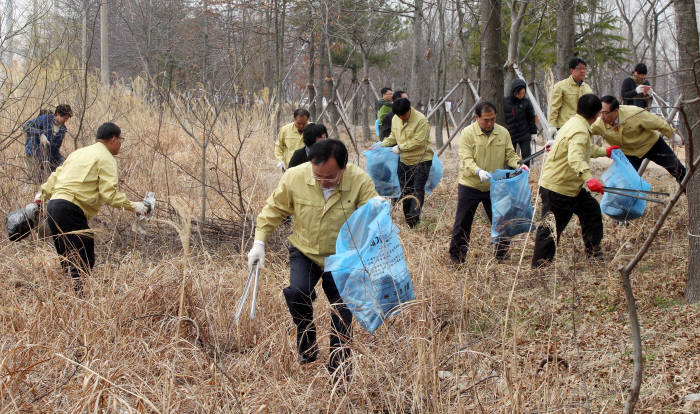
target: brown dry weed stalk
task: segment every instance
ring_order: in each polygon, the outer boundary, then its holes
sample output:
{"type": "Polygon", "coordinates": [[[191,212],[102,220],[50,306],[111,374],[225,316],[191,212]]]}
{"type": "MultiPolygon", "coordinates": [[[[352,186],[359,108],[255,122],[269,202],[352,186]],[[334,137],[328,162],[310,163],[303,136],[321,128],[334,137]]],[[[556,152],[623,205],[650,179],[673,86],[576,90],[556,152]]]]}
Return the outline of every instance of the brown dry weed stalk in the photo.
{"type": "MultiPolygon", "coordinates": [[[[146,191],[156,191],[160,205],[145,237],[130,232],[131,214],[104,207],[91,225],[97,232],[97,264],[81,298],[75,296],[62,272],[50,241],[36,238],[13,244],[5,239],[0,247],[0,346],[0,412],[370,412],[588,412],[620,412],[632,369],[624,299],[615,269],[633,254],[661,210],[653,204],[644,217],[621,226],[605,218],[604,250],[612,256],[607,264],[586,263],[578,224],[573,221],[562,237],[555,266],[535,272],[528,269],[534,237],[518,236],[513,243],[510,260],[499,264],[493,258],[486,215],[480,210],[475,220],[467,264],[451,268],[446,249],[455,210],[458,161],[453,149],[443,155],[446,177],[427,200],[421,224],[414,231],[405,226],[398,208],[393,211],[416,292],[416,300],[371,336],[354,324],[353,354],[354,374],[350,389],[343,393],[332,390],[326,368],[330,308],[322,294],[315,304],[322,354],[317,364],[297,365],[293,328],[281,291],[288,281],[288,261],[285,237],[290,227],[281,226],[270,242],[267,267],[262,272],[256,319],[233,324],[232,315],[247,275],[245,255],[250,235],[226,239],[226,225],[210,232],[195,225],[187,231],[193,212],[184,205],[198,205],[198,152],[166,110],[161,114],[137,95],[117,86],[107,102],[101,98],[85,112],[85,136],[78,137],[79,144],[88,144],[97,125],[108,118],[121,125],[127,138],[124,153],[118,157],[123,189],[133,199],[140,199],[146,191]]],[[[658,242],[633,275],[646,348],[646,376],[638,408],[642,411],[694,412],[697,408],[686,406],[682,397],[699,390],[698,307],[684,304],[683,293],[687,260],[687,204],[684,199],[661,231],[658,242]]],[[[242,159],[246,201],[255,215],[280,178],[272,160],[272,138],[261,108],[251,108],[242,115],[242,127],[253,137],[242,159]]],[[[23,181],[21,139],[1,153],[0,208],[5,214],[30,200],[37,187],[23,181]]],[[[208,195],[208,217],[235,224],[240,218],[233,214],[223,197],[213,190],[208,195]]],[[[655,189],[666,191],[676,185],[664,171],[653,168],[647,174],[655,189]]],[[[225,113],[218,136],[222,145],[233,146],[232,113],[225,113]]],[[[224,171],[230,171],[233,162],[214,147],[209,160],[224,171]]],[[[78,99],[67,92],[56,99],[78,99]]],[[[538,171],[530,178],[534,193],[538,171]]],[[[211,171],[210,182],[216,182],[218,171],[211,171]]],[[[594,173],[600,174],[604,166],[596,163],[594,173]]]]}

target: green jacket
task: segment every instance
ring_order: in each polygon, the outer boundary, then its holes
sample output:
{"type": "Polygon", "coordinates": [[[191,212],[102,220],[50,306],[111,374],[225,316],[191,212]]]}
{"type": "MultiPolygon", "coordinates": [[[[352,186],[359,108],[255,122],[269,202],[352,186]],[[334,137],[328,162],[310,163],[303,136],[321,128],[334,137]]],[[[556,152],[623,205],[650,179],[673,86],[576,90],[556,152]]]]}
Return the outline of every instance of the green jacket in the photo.
{"type": "Polygon", "coordinates": [[[675,131],[664,119],[641,108],[633,105],[620,105],[619,110],[617,128],[607,124],[600,118],[595,121],[591,127],[592,133],[603,136],[610,145],[619,145],[624,154],[639,157],[643,157],[659,139],[659,132],[665,136],[671,138],[675,131]]]}
{"type": "Polygon", "coordinates": [[[381,105],[379,108],[377,112],[377,120],[379,120],[379,126],[380,124],[381,126],[383,117],[388,113],[392,111],[392,102],[390,101],[381,100],[377,103],[381,105]]]}
{"type": "Polygon", "coordinates": [[[461,162],[459,180],[459,184],[485,192],[490,191],[490,182],[481,182],[477,172],[478,168],[492,173],[497,169],[502,169],[507,166],[518,169],[518,163],[520,159],[514,150],[508,129],[496,124],[491,134],[487,136],[481,129],[476,121],[462,130],[459,146],[459,154],[461,162]]]}
{"type": "Polygon", "coordinates": [[[312,176],[312,164],[308,162],[287,170],[257,218],[257,224],[255,232],[255,240],[266,242],[269,236],[285,217],[294,214],[293,233],[288,239],[290,243],[323,269],[325,257],[335,254],[336,240],[341,227],[355,210],[377,195],[373,181],[361,168],[352,164],[347,164],[340,183],[327,201],[324,198],[321,188],[312,176]]]}
{"type": "Polygon", "coordinates": [[[593,93],[591,88],[585,81],[579,86],[574,80],[572,76],[555,84],[550,105],[550,111],[548,119],[548,123],[556,128],[560,128],[572,117],[577,114],[577,106],[579,98],[585,94],[593,93]]]}
{"type": "Polygon", "coordinates": [[[606,149],[593,144],[591,138],[591,130],[590,125],[586,119],[577,114],[563,125],[559,131],[543,166],[540,185],[552,191],[566,196],[575,197],[579,194],[584,183],[593,177],[590,171],[589,158],[606,157],[606,149]]]}
{"type": "Polygon", "coordinates": [[[433,158],[433,151],[430,144],[430,126],[425,116],[415,108],[411,107],[411,113],[407,122],[402,121],[398,116],[394,116],[392,120],[391,135],[382,141],[382,146],[387,147],[398,145],[401,151],[400,156],[400,161],[406,165],[414,165],[426,161],[431,161],[433,158]]]}

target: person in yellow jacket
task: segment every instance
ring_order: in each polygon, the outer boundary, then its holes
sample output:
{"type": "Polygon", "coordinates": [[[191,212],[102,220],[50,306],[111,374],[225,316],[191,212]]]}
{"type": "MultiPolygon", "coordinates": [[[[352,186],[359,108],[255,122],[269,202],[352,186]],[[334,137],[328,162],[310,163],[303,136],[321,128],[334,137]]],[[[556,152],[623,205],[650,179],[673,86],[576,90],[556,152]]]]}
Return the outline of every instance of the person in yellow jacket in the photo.
{"type": "MultiPolygon", "coordinates": [[[[456,265],[465,262],[468,250],[473,219],[479,204],[482,203],[490,222],[492,218],[490,194],[490,172],[507,167],[515,169],[520,168],[519,163],[520,159],[514,150],[508,130],[502,126],[495,123],[496,117],[496,107],[488,101],[481,101],[475,107],[476,121],[464,129],[461,134],[459,148],[459,154],[461,162],[458,189],[458,200],[456,216],[454,221],[449,249],[450,260],[456,265]]],[[[496,243],[495,254],[498,260],[504,259],[508,251],[509,240],[501,240],[496,243]]],[[[528,166],[522,166],[526,171],[528,166]]]]}
{"type": "Polygon", "coordinates": [[[288,169],[258,216],[254,244],[248,255],[248,262],[250,270],[257,264],[264,266],[266,241],[283,219],[291,214],[295,215],[293,232],[289,239],[290,283],[283,291],[293,321],[297,329],[297,347],[302,365],[314,361],[318,355],[312,303],[315,285],[321,278],[323,289],[333,309],[331,317],[330,356],[328,368],[334,382],[338,380],[348,380],[350,371],[345,362],[350,352],[347,346],[351,333],[352,314],[342,301],[331,274],[324,271],[324,259],[335,253],[336,240],[341,227],[354,211],[374,197],[378,197],[372,180],[362,169],[348,162],[348,153],[344,144],[339,140],[327,139],[318,142],[311,146],[309,156],[311,161],[288,169]]]}
{"type": "Polygon", "coordinates": [[[425,187],[432,164],[433,152],[430,142],[430,126],[425,116],[420,112],[411,106],[411,102],[405,98],[401,98],[394,101],[392,105],[392,111],[395,115],[392,119],[391,134],[382,141],[381,145],[385,147],[391,147],[393,152],[399,155],[398,175],[401,193],[403,211],[406,222],[412,229],[419,223],[421,210],[425,196],[425,187]]]}
{"type": "Polygon", "coordinates": [[[122,143],[121,130],[117,125],[108,122],[101,125],[96,132],[97,143],[74,151],[49,177],[35,197],[36,203],[49,199],[47,207],[47,220],[52,233],[55,249],[61,257],[62,267],[70,274],[76,291],[82,292],[81,275],[88,275],[94,264],[94,238],[84,231],[89,229],[88,220],[95,216],[102,204],[108,204],[113,207],[133,211],[140,215],[147,214],[147,208],[143,202],[132,202],[118,190],[118,174],[117,165],[114,155],[118,154],[122,143]],[[71,232],[82,232],[75,234],[64,234],[71,232]]]}
{"type": "Polygon", "coordinates": [[[609,156],[612,150],[619,147],[614,145],[606,149],[593,144],[591,126],[595,122],[602,107],[600,99],[594,94],[585,94],[579,100],[577,106],[577,114],[562,126],[543,166],[540,181],[540,195],[542,202],[542,221],[537,230],[532,264],[533,268],[549,264],[555,256],[556,246],[550,227],[546,222],[549,214],[553,215],[555,223],[557,240],[574,214],[579,217],[586,254],[589,258],[602,259],[600,245],[603,235],[602,217],[600,207],[596,199],[583,188],[584,183],[591,192],[603,193],[602,184],[592,176],[590,169],[590,158],[609,156]]]}
{"type": "Polygon", "coordinates": [[[603,136],[608,143],[618,145],[635,169],[639,169],[644,159],[649,159],[665,169],[680,183],[686,175],[686,169],[663,138],[663,136],[682,142],[675,129],[662,118],[634,105],[620,105],[618,100],[613,96],[608,95],[601,98],[602,104],[601,115],[592,126],[593,134],[603,136]]]}
{"type": "Polygon", "coordinates": [[[303,131],[305,127],[309,122],[310,113],[307,109],[299,108],[293,112],[293,117],[294,121],[280,128],[275,146],[274,156],[278,162],[277,166],[281,171],[285,171],[293,154],[296,150],[304,147],[303,136],[303,131]]]}
{"type": "MultiPolygon", "coordinates": [[[[592,89],[584,80],[586,76],[587,69],[587,65],[585,61],[578,56],[570,60],[569,65],[571,75],[567,78],[555,84],[552,96],[548,121],[550,128],[554,128],[559,129],[572,117],[577,114],[577,105],[579,98],[585,94],[592,94],[592,89]]],[[[556,131],[554,129],[552,137],[556,131]]]]}

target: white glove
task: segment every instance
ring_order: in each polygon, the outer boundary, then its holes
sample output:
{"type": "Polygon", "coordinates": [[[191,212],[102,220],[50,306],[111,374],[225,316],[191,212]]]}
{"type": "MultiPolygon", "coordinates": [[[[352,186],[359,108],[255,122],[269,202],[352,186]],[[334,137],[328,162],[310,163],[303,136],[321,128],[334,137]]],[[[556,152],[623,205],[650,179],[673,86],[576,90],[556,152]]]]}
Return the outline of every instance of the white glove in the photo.
{"type": "Polygon", "coordinates": [[[552,139],[550,140],[548,140],[545,145],[545,151],[548,152],[552,149],[551,148],[554,144],[554,140],[552,139]]]}
{"type": "Polygon", "coordinates": [[[477,171],[477,173],[481,181],[482,182],[486,182],[490,180],[491,176],[491,174],[490,173],[479,168],[477,171]]]}
{"type": "Polygon", "coordinates": [[[143,216],[147,215],[148,211],[148,207],[146,206],[144,202],[138,201],[139,202],[134,202],[134,212],[138,215],[143,216]]]}
{"type": "Polygon", "coordinates": [[[46,147],[50,146],[50,143],[46,135],[42,134],[40,136],[40,141],[41,145],[46,147]]]}
{"type": "Polygon", "coordinates": [[[374,196],[373,199],[378,201],[383,202],[388,201],[387,198],[377,195],[378,196],[374,196]]]}
{"type": "Polygon", "coordinates": [[[531,134],[531,139],[532,141],[536,141],[538,136],[537,134],[531,134]]]}
{"type": "Polygon", "coordinates": [[[651,87],[647,85],[638,85],[635,90],[637,94],[647,94],[651,92],[651,87]]]}
{"type": "Polygon", "coordinates": [[[528,171],[530,171],[528,166],[524,164],[520,166],[520,169],[526,171],[530,172],[528,171]]]}
{"type": "Polygon", "coordinates": [[[260,268],[264,268],[265,255],[265,251],[264,242],[255,239],[252,249],[248,252],[248,262],[249,270],[252,270],[253,266],[258,263],[260,268]]]}
{"type": "Polygon", "coordinates": [[[557,133],[557,128],[553,126],[549,127],[549,135],[553,140],[557,133]]]}
{"type": "Polygon", "coordinates": [[[396,154],[400,154],[401,150],[398,145],[396,145],[391,148],[392,152],[396,154]]]}
{"type": "Polygon", "coordinates": [[[35,204],[40,204],[41,202],[41,200],[42,192],[40,191],[35,194],[34,201],[35,204]]]}
{"type": "Polygon", "coordinates": [[[278,162],[277,164],[277,168],[281,170],[283,172],[285,172],[286,168],[285,169],[285,164],[282,162],[278,162]]]}

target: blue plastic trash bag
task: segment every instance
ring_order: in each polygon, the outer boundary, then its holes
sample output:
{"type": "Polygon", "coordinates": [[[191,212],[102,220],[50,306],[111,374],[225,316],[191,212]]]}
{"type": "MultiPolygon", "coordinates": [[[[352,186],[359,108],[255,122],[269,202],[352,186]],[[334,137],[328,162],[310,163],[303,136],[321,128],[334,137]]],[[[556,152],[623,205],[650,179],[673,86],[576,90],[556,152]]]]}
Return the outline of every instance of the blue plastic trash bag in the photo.
{"type": "Polygon", "coordinates": [[[531,193],[528,181],[530,172],[523,170],[503,170],[499,169],[491,173],[490,186],[490,196],[492,207],[492,218],[491,237],[493,241],[514,236],[526,232],[535,227],[533,221],[533,210],[531,200],[531,193]]]}
{"type": "Polygon", "coordinates": [[[354,212],[342,227],[336,241],[336,253],[325,259],[324,270],[332,273],[332,277],[343,300],[364,329],[372,333],[387,319],[398,313],[401,304],[414,299],[414,290],[405,261],[402,248],[398,234],[399,230],[393,223],[390,216],[390,202],[372,199],[354,212]]]}
{"type": "Polygon", "coordinates": [[[379,126],[380,121],[378,118],[375,122],[375,131],[378,138],[380,135],[380,124],[379,126]]]}
{"type": "MultiPolygon", "coordinates": [[[[612,165],[604,172],[601,178],[605,186],[629,189],[650,191],[651,185],[640,176],[620,149],[614,149],[611,154],[613,161],[612,165]]],[[[611,217],[618,220],[629,220],[642,217],[647,201],[605,192],[600,204],[602,212],[611,217]]],[[[629,193],[638,196],[644,195],[639,193],[629,193]]]]}
{"type": "Polygon", "coordinates": [[[435,152],[433,158],[431,167],[427,181],[426,180],[425,191],[426,195],[429,195],[438,184],[442,178],[444,173],[442,164],[439,158],[435,152]]]}
{"type": "Polygon", "coordinates": [[[366,170],[374,182],[377,193],[382,196],[392,198],[399,198],[401,191],[397,172],[399,156],[392,152],[390,147],[384,147],[376,145],[363,153],[367,160],[366,170]]]}

